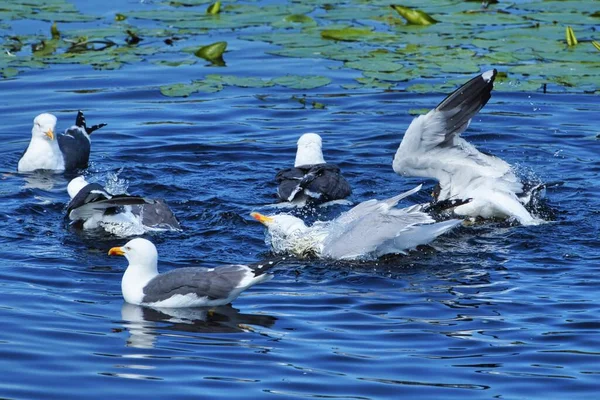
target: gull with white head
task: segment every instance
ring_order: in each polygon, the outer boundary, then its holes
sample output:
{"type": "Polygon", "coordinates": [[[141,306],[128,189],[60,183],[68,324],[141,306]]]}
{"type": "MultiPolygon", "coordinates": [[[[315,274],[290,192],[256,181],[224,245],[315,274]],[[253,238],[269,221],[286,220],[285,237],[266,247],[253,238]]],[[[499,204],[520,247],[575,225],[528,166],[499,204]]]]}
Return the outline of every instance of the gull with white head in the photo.
{"type": "Polygon", "coordinates": [[[282,170],[276,175],[275,179],[278,184],[278,190],[277,194],[280,201],[304,204],[309,200],[313,203],[319,204],[330,201],[344,199],[351,194],[351,187],[342,175],[339,166],[325,162],[322,151],[322,139],[317,133],[306,133],[301,136],[297,143],[297,150],[294,167],[282,170]]]}
{"type": "Polygon", "coordinates": [[[287,214],[280,214],[268,216],[255,212],[251,214],[254,218],[265,225],[267,229],[267,242],[276,253],[290,253],[300,257],[311,256],[334,259],[372,259],[388,254],[401,254],[419,245],[427,244],[462,222],[455,219],[442,222],[437,222],[426,212],[430,205],[416,205],[400,209],[394,207],[400,200],[420,190],[421,185],[414,189],[385,200],[374,199],[363,202],[331,221],[315,223],[308,227],[300,218],[287,214]]]}
{"type": "Polygon", "coordinates": [[[130,241],[121,247],[112,247],[107,254],[125,256],[129,264],[123,276],[121,286],[123,297],[127,303],[162,308],[209,307],[229,304],[234,300],[245,290],[256,284],[271,280],[273,275],[266,273],[267,265],[259,265],[255,268],[245,265],[230,265],[213,268],[193,267],[178,268],[162,274],[158,274],[158,255],[155,245],[147,239],[137,238],[130,241]]]}
{"type": "Polygon", "coordinates": [[[107,124],[101,124],[87,127],[83,113],[79,110],[75,125],[66,130],[64,134],[59,135],[55,134],[57,119],[54,115],[47,113],[40,114],[34,120],[31,140],[25,152],[19,161],[17,168],[18,172],[31,172],[36,170],[69,171],[86,168],[89,161],[91,143],[90,134],[107,124]]]}
{"type": "Polygon", "coordinates": [[[525,193],[523,185],[509,164],[500,158],[482,153],[459,135],[468,128],[472,118],[484,107],[490,98],[497,71],[493,69],[480,74],[463,85],[447,97],[434,109],[414,119],[406,131],[393,160],[393,169],[397,174],[408,177],[424,177],[436,179],[439,183],[439,192],[436,199],[440,201],[451,199],[473,199],[469,203],[456,207],[454,211],[456,215],[472,217],[514,219],[524,225],[538,224],[540,220],[532,215],[524,206],[531,200],[531,192],[525,193]]]}
{"type": "Polygon", "coordinates": [[[120,236],[129,236],[143,233],[148,230],[180,230],[180,224],[165,201],[161,199],[155,200],[143,197],[126,194],[112,194],[101,185],[97,183],[88,183],[83,176],[78,176],[70,181],[67,188],[71,200],[67,207],[67,216],[73,225],[79,225],[86,230],[102,228],[111,233],[120,236]]]}

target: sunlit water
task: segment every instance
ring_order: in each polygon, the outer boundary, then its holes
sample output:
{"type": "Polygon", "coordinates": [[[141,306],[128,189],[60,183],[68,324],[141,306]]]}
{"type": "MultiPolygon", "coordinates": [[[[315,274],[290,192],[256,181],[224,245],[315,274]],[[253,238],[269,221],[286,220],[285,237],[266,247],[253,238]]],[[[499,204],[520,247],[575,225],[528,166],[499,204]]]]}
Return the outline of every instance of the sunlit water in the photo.
{"type": "MultiPolygon", "coordinates": [[[[32,118],[45,110],[58,115],[60,131],[73,123],[77,109],[84,109],[89,123],[109,123],[93,135],[92,163],[85,176],[95,181],[127,179],[130,193],[166,199],[183,225],[182,231],[146,235],[158,245],[161,271],[186,266],[216,266],[228,263],[251,263],[273,258],[265,245],[263,227],[248,216],[252,210],[273,211],[265,206],[275,202],[274,172],[292,164],[298,135],[311,130],[323,135],[325,159],[340,165],[354,189],[351,201],[390,197],[424,181],[397,176],[391,169],[392,157],[411,118],[408,110],[434,107],[444,96],[438,92],[425,95],[374,90],[348,91],[338,87],[356,75],[355,71],[335,69],[337,62],[276,58],[263,53],[269,46],[259,42],[247,43],[231,39],[235,46],[248,46],[250,52],[232,52],[221,74],[259,67],[267,77],[272,69],[298,69],[331,77],[333,85],[306,92],[280,88],[254,89],[228,88],[216,94],[199,94],[182,100],[163,97],[156,87],[213,72],[214,68],[197,66],[168,69],[149,64],[129,65],[117,71],[95,71],[85,66],[55,66],[0,81],[1,146],[0,275],[0,366],[0,398],[116,398],[135,397],[206,398],[315,397],[355,399],[414,397],[433,398],[544,398],[591,397],[597,392],[600,367],[598,249],[600,121],[597,96],[497,92],[464,135],[478,147],[504,158],[531,180],[565,182],[547,192],[550,223],[529,227],[490,224],[460,228],[420,251],[367,264],[287,259],[274,268],[275,278],[242,294],[231,307],[206,310],[157,311],[124,304],[119,287],[126,260],[107,257],[107,250],[126,241],[113,236],[75,231],[64,221],[69,176],[16,173],[16,163],[29,140],[32,118]],[[322,110],[303,105],[292,97],[304,95],[327,106],[322,110]]],[[[403,204],[426,200],[434,182],[425,181],[426,190],[403,204]]],[[[328,219],[349,206],[338,205],[321,212],[328,219]]]]}

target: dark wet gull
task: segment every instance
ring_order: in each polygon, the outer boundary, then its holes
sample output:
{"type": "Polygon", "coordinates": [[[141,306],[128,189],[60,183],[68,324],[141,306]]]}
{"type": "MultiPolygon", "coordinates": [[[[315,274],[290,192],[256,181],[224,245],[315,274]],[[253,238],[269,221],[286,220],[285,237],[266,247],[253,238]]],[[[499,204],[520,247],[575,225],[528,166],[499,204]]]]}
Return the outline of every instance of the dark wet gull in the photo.
{"type": "Polygon", "coordinates": [[[310,256],[335,259],[372,259],[388,254],[400,254],[419,245],[428,244],[437,237],[461,223],[461,221],[454,219],[437,223],[426,211],[430,205],[415,205],[400,209],[394,207],[401,200],[421,189],[421,185],[414,189],[385,200],[372,199],[358,204],[335,219],[327,222],[318,221],[309,227],[299,218],[288,214],[280,214],[268,216],[255,212],[250,215],[267,227],[267,242],[275,253],[290,253],[300,257],[310,256]]]}
{"type": "Polygon", "coordinates": [[[18,163],[18,172],[29,172],[37,170],[70,171],[87,168],[89,160],[91,141],[90,134],[106,125],[102,124],[87,127],[83,113],[79,110],[75,125],[68,129],[61,135],[55,135],[55,129],[57,120],[54,115],[47,113],[40,114],[34,120],[30,144],[18,163]]]}
{"type": "Polygon", "coordinates": [[[497,157],[482,153],[459,135],[467,129],[471,120],[486,104],[490,98],[497,71],[493,69],[480,74],[463,85],[447,97],[434,109],[414,119],[406,131],[393,160],[393,168],[396,173],[409,177],[426,177],[438,180],[437,200],[458,199],[473,199],[468,203],[454,208],[455,214],[462,216],[490,218],[514,219],[525,225],[535,224],[541,221],[529,213],[525,206],[531,198],[531,193],[524,193],[524,186],[509,164],[497,157]]]}
{"type": "Polygon", "coordinates": [[[156,248],[151,241],[141,238],[137,238],[130,241],[121,247],[112,247],[107,254],[125,256],[129,264],[123,276],[121,287],[125,301],[132,304],[163,308],[206,307],[219,306],[229,304],[238,297],[240,293],[254,285],[270,280],[273,276],[266,272],[267,265],[259,265],[255,268],[245,265],[230,265],[213,268],[193,267],[178,268],[162,274],[158,273],[157,265],[158,255],[156,248]]]}
{"type": "Polygon", "coordinates": [[[136,234],[140,234],[147,230],[175,230],[180,229],[180,224],[165,201],[161,199],[155,200],[144,197],[125,194],[111,194],[101,185],[97,183],[88,183],[83,176],[72,179],[67,188],[71,200],[67,207],[67,215],[72,224],[81,224],[83,229],[95,229],[101,227],[110,232],[122,236],[136,234]]]}
{"type": "Polygon", "coordinates": [[[321,136],[314,133],[306,133],[300,137],[297,143],[297,152],[294,167],[279,171],[275,179],[278,184],[278,197],[280,201],[304,204],[308,200],[317,204],[347,198],[351,193],[351,187],[341,173],[340,169],[337,165],[326,163],[323,157],[321,136]]]}

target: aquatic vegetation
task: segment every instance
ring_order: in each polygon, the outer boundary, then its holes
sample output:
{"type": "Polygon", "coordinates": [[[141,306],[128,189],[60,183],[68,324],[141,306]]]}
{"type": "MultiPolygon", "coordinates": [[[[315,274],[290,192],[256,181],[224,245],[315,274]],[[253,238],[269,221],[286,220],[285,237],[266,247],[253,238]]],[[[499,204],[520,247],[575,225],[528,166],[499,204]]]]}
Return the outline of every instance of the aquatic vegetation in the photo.
{"type": "Polygon", "coordinates": [[[411,8],[398,5],[391,5],[391,9],[392,8],[406,20],[408,24],[419,25],[429,25],[434,24],[440,22],[433,18],[425,12],[421,10],[411,8]]]}
{"type": "Polygon", "coordinates": [[[568,46],[574,46],[578,44],[578,42],[573,30],[570,26],[567,26],[566,29],[566,39],[568,46]]]}
{"type": "MultiPolygon", "coordinates": [[[[585,0],[567,2],[534,0],[516,3],[488,2],[483,6],[476,2],[435,1],[435,19],[422,10],[412,8],[418,3],[410,1],[395,5],[357,0],[285,2],[276,3],[259,1],[245,3],[202,0],[161,1],[131,9],[126,6],[110,18],[84,14],[67,0],[43,0],[34,5],[28,0],[13,0],[10,7],[0,7],[1,31],[0,77],[12,78],[27,70],[51,67],[56,64],[81,64],[104,70],[118,69],[125,65],[145,62],[172,68],[224,66],[223,55],[229,43],[237,43],[233,51],[248,52],[261,48],[261,56],[276,64],[279,57],[329,60],[333,69],[340,68],[355,72],[354,83],[338,82],[335,75],[308,79],[296,71],[283,71],[279,76],[262,76],[260,71],[248,70],[233,86],[254,87],[265,82],[299,90],[310,90],[326,86],[343,90],[368,89],[377,90],[440,91],[454,86],[463,75],[475,73],[492,65],[507,75],[499,81],[497,90],[536,91],[546,85],[547,91],[596,92],[600,81],[600,62],[596,52],[576,43],[591,41],[597,50],[600,45],[590,39],[598,22],[598,11],[592,12],[585,0]],[[12,22],[28,20],[47,23],[48,36],[41,35],[39,29],[17,35],[12,33],[12,22]],[[210,62],[204,65],[186,54],[193,54],[210,62]],[[206,34],[219,41],[206,46],[206,34]],[[240,79],[254,82],[239,85],[240,79]],[[239,46],[240,41],[252,43],[239,46]]],[[[230,84],[222,82],[215,86],[212,80],[198,79],[193,84],[185,83],[160,88],[163,94],[188,96],[197,92],[215,92],[230,84]]],[[[212,74],[210,70],[199,69],[200,77],[212,74]]]]}

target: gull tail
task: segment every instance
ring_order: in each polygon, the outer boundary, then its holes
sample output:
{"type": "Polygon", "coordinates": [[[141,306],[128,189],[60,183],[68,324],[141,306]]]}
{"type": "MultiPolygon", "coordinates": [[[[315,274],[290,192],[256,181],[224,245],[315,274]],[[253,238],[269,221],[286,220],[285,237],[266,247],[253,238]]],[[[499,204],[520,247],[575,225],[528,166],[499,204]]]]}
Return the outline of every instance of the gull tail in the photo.
{"type": "Polygon", "coordinates": [[[86,122],[85,116],[81,110],[79,110],[76,119],[75,125],[80,128],[84,129],[88,135],[89,135],[95,131],[107,125],[106,123],[103,123],[89,127],[87,127],[86,122]]]}

